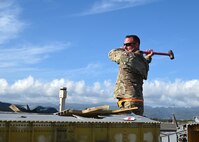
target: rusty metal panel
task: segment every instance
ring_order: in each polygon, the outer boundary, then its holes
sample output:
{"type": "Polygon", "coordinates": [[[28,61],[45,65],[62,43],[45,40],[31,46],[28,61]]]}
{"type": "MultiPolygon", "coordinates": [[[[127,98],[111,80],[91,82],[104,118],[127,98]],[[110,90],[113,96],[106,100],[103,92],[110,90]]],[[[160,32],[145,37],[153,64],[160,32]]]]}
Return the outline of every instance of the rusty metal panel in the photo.
{"type": "Polygon", "coordinates": [[[188,132],[188,142],[195,142],[199,140],[199,124],[191,124],[193,125],[188,125],[188,130],[187,128],[188,132]]]}

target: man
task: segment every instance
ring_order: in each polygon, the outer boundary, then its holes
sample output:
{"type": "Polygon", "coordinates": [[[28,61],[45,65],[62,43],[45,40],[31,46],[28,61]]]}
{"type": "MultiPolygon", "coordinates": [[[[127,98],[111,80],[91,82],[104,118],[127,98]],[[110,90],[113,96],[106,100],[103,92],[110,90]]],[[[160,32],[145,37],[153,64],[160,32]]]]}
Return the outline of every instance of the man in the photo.
{"type": "Polygon", "coordinates": [[[142,52],[140,50],[140,40],[138,36],[134,35],[127,35],[124,41],[124,45],[123,48],[114,49],[109,52],[109,58],[119,64],[119,70],[115,87],[114,93],[114,97],[118,99],[118,103],[117,103],[120,108],[127,108],[138,107],[138,109],[133,111],[135,114],[139,115],[143,115],[144,110],[143,97],[143,92],[142,94],[143,88],[143,80],[146,80],[147,78],[149,67],[149,63],[150,63],[152,59],[153,53],[152,51],[147,55],[144,57],[142,52]]]}

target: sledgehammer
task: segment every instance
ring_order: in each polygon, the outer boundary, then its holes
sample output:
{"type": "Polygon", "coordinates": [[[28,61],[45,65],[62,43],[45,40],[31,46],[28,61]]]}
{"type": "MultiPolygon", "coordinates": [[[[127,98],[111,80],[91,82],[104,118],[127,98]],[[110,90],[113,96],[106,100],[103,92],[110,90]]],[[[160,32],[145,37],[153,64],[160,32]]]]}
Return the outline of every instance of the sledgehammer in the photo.
{"type": "MultiPolygon", "coordinates": [[[[174,54],[172,50],[169,50],[168,53],[156,52],[154,52],[152,51],[154,55],[162,55],[169,56],[172,61],[174,58],[174,54]]],[[[141,51],[145,54],[150,54],[151,53],[150,49],[149,51],[141,51]]]]}

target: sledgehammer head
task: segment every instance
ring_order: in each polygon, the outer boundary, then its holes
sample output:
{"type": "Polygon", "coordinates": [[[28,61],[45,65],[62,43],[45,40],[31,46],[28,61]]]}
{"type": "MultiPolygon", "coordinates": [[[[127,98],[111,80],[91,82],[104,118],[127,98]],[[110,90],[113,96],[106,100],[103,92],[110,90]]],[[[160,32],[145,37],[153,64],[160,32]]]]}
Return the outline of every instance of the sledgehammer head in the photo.
{"type": "Polygon", "coordinates": [[[175,59],[174,58],[174,54],[172,50],[169,50],[168,53],[171,60],[175,59]]]}

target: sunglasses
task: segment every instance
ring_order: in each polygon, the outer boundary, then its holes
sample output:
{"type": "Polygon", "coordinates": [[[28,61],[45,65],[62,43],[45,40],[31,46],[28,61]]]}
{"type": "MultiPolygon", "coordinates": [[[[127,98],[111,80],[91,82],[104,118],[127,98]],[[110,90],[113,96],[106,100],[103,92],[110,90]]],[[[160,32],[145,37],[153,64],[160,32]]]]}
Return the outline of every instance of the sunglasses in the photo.
{"type": "Polygon", "coordinates": [[[124,43],[124,46],[127,46],[136,45],[136,43],[124,43]]]}

